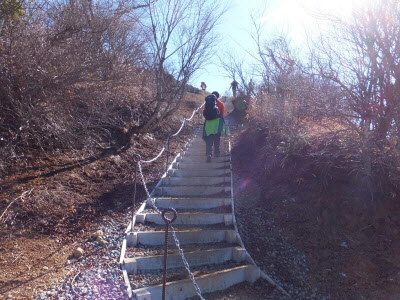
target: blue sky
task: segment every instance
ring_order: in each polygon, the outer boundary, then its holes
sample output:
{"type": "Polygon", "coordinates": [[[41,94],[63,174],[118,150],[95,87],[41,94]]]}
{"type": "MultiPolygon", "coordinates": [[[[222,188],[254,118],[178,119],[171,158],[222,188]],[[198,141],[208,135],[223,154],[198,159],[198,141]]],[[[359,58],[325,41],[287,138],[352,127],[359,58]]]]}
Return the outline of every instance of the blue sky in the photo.
{"type": "MultiPolygon", "coordinates": [[[[229,48],[236,53],[245,53],[243,47],[247,48],[251,44],[247,33],[250,23],[250,12],[252,11],[252,7],[258,7],[260,0],[232,0],[230,8],[221,21],[221,25],[217,28],[221,37],[217,51],[220,53],[229,48]]],[[[201,81],[205,81],[207,85],[207,90],[211,92],[215,90],[219,91],[222,94],[229,89],[231,79],[223,76],[221,69],[216,64],[219,62],[216,56],[215,61],[209,64],[202,70],[198,72],[192,81],[193,86],[199,87],[201,81]]]]}
{"type": "MultiPolygon", "coordinates": [[[[311,32],[314,36],[322,28],[321,21],[317,22],[311,14],[321,12],[344,16],[349,15],[353,6],[364,4],[367,0],[337,0],[333,1],[329,0],[222,0],[229,2],[231,7],[224,17],[218,29],[221,36],[218,51],[222,52],[228,49],[240,57],[250,57],[246,51],[255,52],[254,44],[249,37],[249,33],[252,29],[250,17],[251,13],[258,15],[257,22],[262,23],[265,39],[271,39],[275,36],[286,34],[295,46],[300,47],[305,40],[306,32],[311,32]]],[[[232,79],[225,77],[221,68],[217,65],[218,61],[215,56],[215,61],[210,63],[203,69],[197,72],[190,83],[196,87],[200,87],[200,81],[206,82],[208,91],[212,91],[216,90],[223,94],[231,94],[228,90],[232,79]]]]}

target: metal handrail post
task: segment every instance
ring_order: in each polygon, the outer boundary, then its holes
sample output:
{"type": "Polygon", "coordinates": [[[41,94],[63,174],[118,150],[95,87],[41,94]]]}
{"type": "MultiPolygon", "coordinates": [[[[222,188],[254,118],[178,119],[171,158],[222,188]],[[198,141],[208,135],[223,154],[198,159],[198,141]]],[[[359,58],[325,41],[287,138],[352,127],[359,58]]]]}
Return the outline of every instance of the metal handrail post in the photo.
{"type": "Polygon", "coordinates": [[[136,202],[137,186],[137,176],[138,166],[140,159],[140,155],[135,155],[134,161],[135,163],[135,167],[134,184],[134,190],[132,202],[132,226],[131,230],[133,230],[134,221],[135,211],[136,202]]]}
{"type": "Polygon", "coordinates": [[[168,233],[170,224],[176,220],[177,214],[176,210],[172,208],[168,208],[163,210],[161,215],[166,224],[165,227],[165,236],[164,255],[164,259],[163,280],[162,300],[165,300],[166,294],[166,279],[167,265],[168,245],[168,233]],[[168,211],[173,213],[173,215],[172,219],[168,219],[165,215],[168,211]]]}
{"type": "Polygon", "coordinates": [[[170,146],[170,137],[172,136],[168,136],[167,141],[167,154],[166,163],[166,167],[165,172],[169,171],[168,170],[169,164],[170,146]]]}

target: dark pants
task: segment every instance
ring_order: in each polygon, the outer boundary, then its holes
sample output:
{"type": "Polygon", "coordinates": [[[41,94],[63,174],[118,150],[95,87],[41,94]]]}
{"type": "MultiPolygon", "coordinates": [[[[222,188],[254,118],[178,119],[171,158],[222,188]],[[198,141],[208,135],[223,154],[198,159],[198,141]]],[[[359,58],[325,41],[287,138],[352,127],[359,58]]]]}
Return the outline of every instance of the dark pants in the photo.
{"type": "Polygon", "coordinates": [[[219,155],[220,151],[220,140],[221,134],[219,133],[217,134],[212,134],[206,137],[205,136],[206,148],[206,154],[207,156],[212,155],[213,151],[213,147],[214,149],[214,154],[219,155]]]}

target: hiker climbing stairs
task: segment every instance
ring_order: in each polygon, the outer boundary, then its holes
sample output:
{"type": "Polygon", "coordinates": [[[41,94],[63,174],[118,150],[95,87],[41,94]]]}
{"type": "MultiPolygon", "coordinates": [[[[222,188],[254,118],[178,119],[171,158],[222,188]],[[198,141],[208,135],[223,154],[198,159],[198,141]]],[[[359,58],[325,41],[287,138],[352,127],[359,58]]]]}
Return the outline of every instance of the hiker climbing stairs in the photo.
{"type": "MultiPolygon", "coordinates": [[[[221,156],[212,158],[212,162],[206,162],[205,144],[201,137],[200,127],[192,140],[175,159],[166,173],[154,189],[150,197],[136,215],[132,227],[127,232],[126,241],[121,258],[121,262],[131,289],[131,298],[139,300],[162,299],[165,228],[165,222],[157,209],[174,208],[177,212],[177,217],[171,224],[175,231],[181,250],[177,246],[173,236],[170,232],[168,239],[168,249],[166,287],[166,299],[187,299],[200,294],[195,287],[195,283],[203,294],[226,289],[231,286],[245,281],[254,282],[260,277],[260,269],[256,267],[244,248],[234,222],[232,195],[230,146],[228,137],[221,137],[221,156]],[[181,256],[182,251],[194,278],[194,282],[190,277],[181,256]]],[[[172,213],[166,213],[167,218],[172,219],[172,213]]]]}

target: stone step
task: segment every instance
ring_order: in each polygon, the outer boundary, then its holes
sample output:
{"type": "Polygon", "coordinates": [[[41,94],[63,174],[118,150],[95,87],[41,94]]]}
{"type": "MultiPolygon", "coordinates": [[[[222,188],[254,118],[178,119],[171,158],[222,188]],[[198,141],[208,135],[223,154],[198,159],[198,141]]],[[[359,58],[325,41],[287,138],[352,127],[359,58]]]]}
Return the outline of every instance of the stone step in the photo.
{"type": "MultiPolygon", "coordinates": [[[[183,149],[184,152],[188,152],[194,154],[198,154],[205,153],[206,149],[206,147],[204,146],[190,146],[183,149]]],[[[220,152],[228,153],[228,146],[226,146],[220,145],[220,152]]]]}
{"type": "MultiPolygon", "coordinates": [[[[201,151],[205,151],[206,147],[206,146],[205,142],[201,142],[197,143],[193,143],[186,146],[186,149],[189,151],[194,151],[198,150],[201,151]]],[[[229,145],[230,144],[226,143],[221,142],[220,145],[220,149],[223,150],[221,149],[227,150],[229,145]]]]}
{"type": "Polygon", "coordinates": [[[154,190],[154,196],[175,197],[179,197],[186,196],[195,197],[208,196],[215,195],[221,193],[226,193],[231,191],[231,187],[230,184],[225,186],[171,186],[173,187],[166,186],[156,187],[154,190]]]}
{"type": "MultiPolygon", "coordinates": [[[[200,133],[200,135],[196,136],[192,139],[192,142],[196,141],[200,141],[204,142],[203,133],[203,129],[200,133]]],[[[221,142],[225,141],[226,142],[227,142],[229,137],[224,135],[221,135],[221,142]]]]}
{"type": "MultiPolygon", "coordinates": [[[[202,163],[206,162],[206,158],[207,158],[204,151],[204,153],[198,154],[187,154],[184,156],[178,157],[176,161],[178,162],[191,163],[202,163]]],[[[212,160],[213,162],[224,163],[230,163],[230,157],[225,155],[221,155],[218,157],[217,157],[214,155],[212,155],[212,160]]]]}
{"type": "MultiPolygon", "coordinates": [[[[201,144],[195,144],[187,145],[184,149],[185,151],[189,151],[195,153],[201,152],[205,152],[206,148],[206,147],[205,143],[201,144]]],[[[230,144],[226,144],[222,143],[220,145],[220,150],[223,151],[228,151],[229,145],[230,144]]]]}
{"type": "MultiPolygon", "coordinates": [[[[205,154],[203,153],[200,155],[192,155],[185,153],[182,154],[184,155],[177,158],[177,162],[190,163],[204,163],[206,158],[205,154]]],[[[230,157],[228,156],[221,156],[217,157],[213,156],[212,159],[213,162],[226,163],[230,162],[230,157]]]]}
{"type": "MultiPolygon", "coordinates": [[[[172,169],[168,171],[168,176],[175,177],[216,177],[225,175],[229,175],[230,177],[230,169],[226,168],[227,169],[208,169],[210,170],[204,169],[192,169],[194,170],[186,169],[172,169]]],[[[204,164],[206,164],[205,161],[204,164]]]]}
{"type": "MultiPolygon", "coordinates": [[[[176,219],[173,223],[173,225],[201,225],[210,224],[208,225],[217,224],[224,224],[227,226],[233,224],[233,219],[232,214],[225,214],[203,213],[178,213],[176,219]]],[[[165,225],[165,221],[163,220],[161,215],[157,213],[141,213],[136,215],[136,221],[140,223],[144,224],[148,222],[154,223],[160,225],[165,225]]],[[[166,212],[166,216],[170,219],[172,218],[172,214],[166,212]]]]}
{"type": "MultiPolygon", "coordinates": [[[[245,265],[200,276],[195,278],[197,284],[203,294],[226,289],[236,284],[246,281],[253,283],[262,276],[260,269],[253,265],[245,265]]],[[[183,300],[197,295],[196,291],[192,282],[190,279],[168,282],[166,285],[166,299],[183,300]]],[[[163,286],[161,285],[147,287],[133,290],[133,294],[136,300],[155,300],[162,299],[162,294],[163,286]]]]}
{"type": "MultiPolygon", "coordinates": [[[[201,135],[197,136],[194,137],[189,144],[197,144],[195,143],[201,144],[205,144],[205,142],[202,135],[203,132],[201,132],[201,135]]],[[[224,143],[228,143],[229,141],[229,139],[223,135],[222,135],[220,139],[221,144],[224,143]]]]}
{"type": "MultiPolygon", "coordinates": [[[[222,242],[233,243],[237,243],[237,236],[235,230],[207,230],[191,229],[193,230],[181,231],[176,231],[176,234],[181,245],[182,244],[202,244],[222,242]]],[[[144,232],[131,232],[127,234],[127,247],[135,247],[139,244],[150,246],[163,245],[165,240],[165,231],[148,231],[144,232]]],[[[172,236],[172,233],[169,234],[168,245],[174,245],[175,243],[172,236]]]]}
{"type": "MultiPolygon", "coordinates": [[[[185,155],[184,157],[202,157],[206,158],[206,153],[205,149],[203,150],[193,150],[184,151],[185,155]]],[[[228,152],[222,149],[220,151],[220,156],[230,157],[226,154],[228,152]]],[[[215,159],[214,153],[213,156],[215,159]]]]}
{"type": "MultiPolygon", "coordinates": [[[[159,197],[154,199],[157,207],[161,209],[165,208],[186,209],[209,209],[218,207],[227,206],[232,204],[232,198],[221,198],[217,197],[213,198],[187,198],[183,197],[177,198],[159,197]]],[[[147,199],[148,207],[152,207],[150,200],[147,199]]]]}
{"type": "Polygon", "coordinates": [[[224,185],[230,184],[230,180],[231,180],[230,176],[222,176],[220,177],[164,177],[161,181],[161,185],[159,186],[195,186],[200,185],[204,186],[211,185],[226,184],[224,185]]]}
{"type": "MultiPolygon", "coordinates": [[[[247,254],[245,248],[235,247],[231,247],[227,248],[213,249],[208,250],[188,252],[184,253],[186,259],[191,267],[207,265],[220,264],[229,261],[242,262],[246,260],[247,254]]],[[[163,269],[164,259],[164,255],[158,255],[156,256],[125,258],[124,261],[128,274],[134,274],[146,272],[158,271],[163,269]]],[[[181,256],[178,254],[169,254],[167,257],[167,265],[168,269],[183,268],[184,266],[181,256]]]]}
{"type": "MultiPolygon", "coordinates": [[[[229,152],[229,139],[221,137],[221,156],[212,158],[210,163],[206,163],[205,148],[205,142],[201,137],[204,126],[200,126],[199,130],[194,131],[198,136],[194,138],[185,146],[183,151],[171,165],[166,177],[162,178],[152,192],[153,198],[146,200],[145,210],[137,213],[135,219],[137,223],[127,235],[124,241],[125,249],[130,256],[139,255],[131,258],[121,254],[123,258],[120,262],[123,269],[125,282],[129,282],[128,274],[132,274],[131,283],[137,287],[141,287],[141,276],[147,276],[156,285],[127,291],[136,300],[162,299],[161,271],[163,267],[164,256],[162,251],[165,240],[165,223],[161,216],[152,207],[152,199],[159,209],[174,208],[178,211],[177,218],[173,223],[180,246],[191,268],[195,269],[196,282],[204,294],[226,289],[233,285],[246,281],[253,282],[260,278],[261,273],[260,269],[253,265],[243,265],[243,263],[255,264],[244,248],[237,245],[243,245],[238,234],[233,228],[234,217],[231,212],[232,208],[231,189],[231,160],[229,152]],[[217,195],[230,195],[226,197],[217,197],[217,195]]],[[[192,281],[188,277],[171,231],[167,240],[171,250],[167,260],[167,266],[170,271],[166,288],[166,299],[183,300],[197,295],[192,281]]],[[[167,217],[172,217],[167,212],[167,217]]]]}
{"type": "MultiPolygon", "coordinates": [[[[199,147],[203,147],[205,150],[206,145],[205,141],[201,138],[199,139],[195,139],[191,142],[186,145],[188,147],[192,147],[194,148],[199,147]]],[[[225,147],[229,145],[229,141],[221,138],[220,143],[220,147],[225,147]]]]}
{"type": "Polygon", "coordinates": [[[193,170],[208,170],[212,169],[229,168],[231,163],[227,162],[217,162],[213,161],[210,163],[205,163],[206,157],[204,157],[204,161],[202,162],[193,163],[189,162],[176,162],[172,164],[172,168],[177,169],[184,170],[188,169],[193,170]]]}

